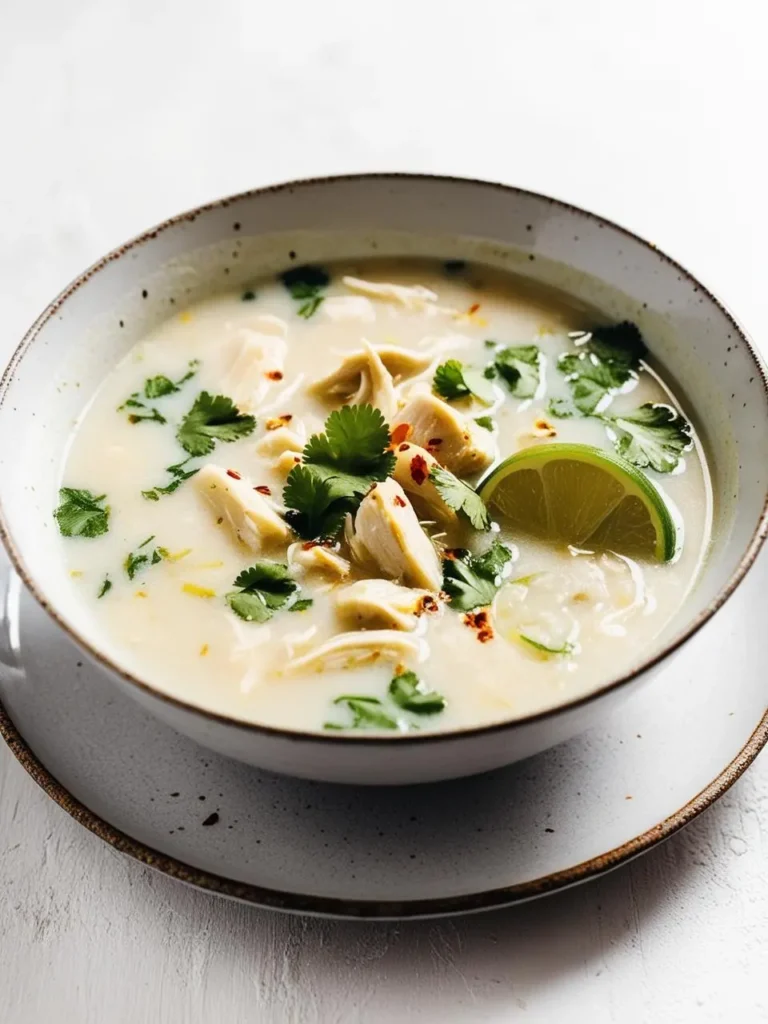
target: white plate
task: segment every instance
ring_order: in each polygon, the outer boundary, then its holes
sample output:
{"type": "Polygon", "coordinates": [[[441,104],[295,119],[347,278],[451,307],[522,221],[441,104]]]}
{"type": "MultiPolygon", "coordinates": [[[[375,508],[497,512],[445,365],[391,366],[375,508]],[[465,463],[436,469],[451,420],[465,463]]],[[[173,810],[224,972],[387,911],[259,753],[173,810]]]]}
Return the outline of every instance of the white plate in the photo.
{"type": "Polygon", "coordinates": [[[484,776],[427,786],[373,789],[304,782],[271,775],[209,753],[158,722],[101,677],[12,577],[5,602],[6,632],[0,657],[0,731],[31,776],[70,814],[114,847],[172,876],[199,887],[262,906],[342,917],[419,917],[498,907],[538,896],[596,876],[659,843],[713,802],[748,766],[768,739],[768,699],[761,654],[768,599],[768,553],[764,553],[738,592],[712,623],[614,716],[606,733],[591,733],[530,760],[484,776]]]}

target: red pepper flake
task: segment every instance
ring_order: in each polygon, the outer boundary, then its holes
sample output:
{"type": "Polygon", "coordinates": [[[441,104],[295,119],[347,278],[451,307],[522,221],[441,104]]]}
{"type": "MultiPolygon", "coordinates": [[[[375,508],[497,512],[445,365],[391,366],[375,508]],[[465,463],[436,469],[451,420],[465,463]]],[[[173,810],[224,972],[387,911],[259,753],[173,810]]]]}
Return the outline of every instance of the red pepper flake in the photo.
{"type": "Polygon", "coordinates": [[[273,381],[279,381],[283,379],[283,373],[278,370],[274,370],[265,372],[265,376],[269,379],[273,381]]]}
{"type": "Polygon", "coordinates": [[[302,550],[310,550],[315,547],[320,545],[320,541],[311,540],[313,541],[307,541],[302,544],[302,550]]]}
{"type": "Polygon", "coordinates": [[[443,439],[439,437],[435,437],[428,440],[428,447],[439,447],[443,443],[443,439]]]}
{"type": "Polygon", "coordinates": [[[414,482],[419,486],[423,485],[429,474],[429,467],[423,456],[417,454],[412,459],[410,465],[410,474],[414,482]]]}
{"type": "Polygon", "coordinates": [[[424,595],[421,600],[415,614],[420,615],[424,613],[436,613],[439,609],[438,602],[430,595],[424,595]]]}
{"type": "Polygon", "coordinates": [[[239,480],[241,479],[241,474],[233,469],[227,469],[226,471],[227,475],[234,479],[239,480]]]}
{"type": "Polygon", "coordinates": [[[407,423],[401,423],[394,427],[391,433],[391,445],[394,446],[398,445],[407,440],[412,431],[411,425],[407,423]]]}
{"type": "Polygon", "coordinates": [[[406,507],[406,501],[399,495],[395,495],[393,501],[396,506],[401,507],[406,507]]]}
{"type": "Polygon", "coordinates": [[[480,308],[480,303],[475,303],[470,306],[467,315],[471,316],[477,312],[480,308]]]}
{"type": "Polygon", "coordinates": [[[254,487],[254,490],[261,494],[269,496],[271,495],[271,490],[268,486],[264,485],[259,485],[254,487]]]}
{"type": "Polygon", "coordinates": [[[492,639],[494,635],[487,610],[483,609],[475,612],[469,612],[464,615],[463,620],[465,624],[476,631],[478,640],[482,643],[487,642],[492,639]]]}
{"type": "Polygon", "coordinates": [[[464,552],[462,549],[458,548],[456,549],[445,549],[443,552],[443,559],[448,560],[455,560],[461,557],[464,552]]]}

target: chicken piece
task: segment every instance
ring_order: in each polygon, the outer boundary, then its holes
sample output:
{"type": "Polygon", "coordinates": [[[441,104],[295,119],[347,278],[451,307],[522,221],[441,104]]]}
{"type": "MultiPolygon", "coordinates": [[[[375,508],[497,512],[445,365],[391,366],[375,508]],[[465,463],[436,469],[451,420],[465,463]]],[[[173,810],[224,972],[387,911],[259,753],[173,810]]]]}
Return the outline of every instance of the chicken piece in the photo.
{"type": "Polygon", "coordinates": [[[344,285],[354,291],[373,298],[396,303],[411,311],[432,314],[442,312],[454,315],[456,310],[437,306],[438,294],[421,285],[407,286],[386,282],[373,282],[345,275],[342,279],[344,285]]]}
{"type": "Polygon", "coordinates": [[[380,410],[388,422],[395,414],[398,407],[398,398],[392,376],[384,365],[382,359],[373,347],[364,339],[363,344],[368,354],[368,366],[361,380],[361,387],[364,379],[367,381],[367,388],[364,394],[357,398],[354,404],[361,404],[368,403],[380,410]]]}
{"type": "Polygon", "coordinates": [[[221,392],[231,397],[240,411],[250,412],[258,408],[271,386],[283,378],[286,343],[279,335],[262,333],[246,328],[241,328],[234,337],[232,346],[233,352],[230,367],[221,385],[221,392]]]}
{"type": "Polygon", "coordinates": [[[396,461],[392,476],[410,496],[419,498],[445,522],[452,524],[457,522],[457,513],[447,505],[430,478],[431,469],[439,464],[432,454],[418,445],[403,442],[395,447],[396,461]]]}
{"type": "Polygon", "coordinates": [[[331,296],[326,298],[320,308],[323,315],[336,322],[347,322],[351,321],[370,322],[375,320],[376,313],[372,302],[367,298],[361,295],[354,295],[350,296],[331,296]]]}
{"type": "Polygon", "coordinates": [[[438,607],[434,597],[427,590],[404,587],[388,580],[371,579],[358,581],[337,590],[335,597],[336,608],[341,618],[357,628],[372,629],[383,628],[410,631],[415,630],[421,615],[428,611],[436,611],[438,607]]]}
{"type": "Polygon", "coordinates": [[[243,478],[237,479],[229,475],[225,469],[213,464],[207,464],[194,476],[194,484],[201,495],[210,503],[218,520],[226,523],[237,540],[255,553],[260,553],[263,548],[279,543],[286,543],[290,534],[288,526],[267,501],[253,487],[250,481],[243,478]]]}
{"type": "Polygon", "coordinates": [[[363,377],[371,370],[371,352],[375,353],[378,361],[391,376],[394,383],[411,377],[422,372],[430,366],[433,360],[431,354],[418,353],[396,346],[387,345],[375,346],[366,343],[363,349],[349,351],[344,355],[340,366],[329,375],[317,381],[310,386],[310,391],[324,398],[338,397],[342,399],[351,399],[357,404],[356,400],[364,385],[363,377]]]}
{"type": "Polygon", "coordinates": [[[303,461],[301,455],[292,451],[285,451],[275,458],[272,467],[273,471],[286,478],[293,468],[303,461]]]}
{"type": "Polygon", "coordinates": [[[413,508],[400,485],[391,478],[383,482],[375,484],[363,500],[355,517],[355,536],[386,576],[393,579],[401,579],[408,585],[421,587],[437,592],[442,586],[442,573],[439,559],[431,541],[422,529],[413,508]]]}
{"type": "Polygon", "coordinates": [[[432,394],[420,392],[412,395],[392,421],[393,434],[398,425],[407,424],[410,428],[408,440],[433,452],[440,463],[460,478],[476,473],[490,465],[494,458],[495,444],[493,435],[432,394]]]}
{"type": "Polygon", "coordinates": [[[360,664],[386,660],[397,663],[410,659],[421,660],[424,644],[417,639],[404,635],[401,631],[384,629],[341,633],[304,654],[287,661],[282,670],[285,674],[306,671],[321,672],[328,668],[350,668],[360,664]]]}
{"type": "Polygon", "coordinates": [[[306,572],[317,572],[331,578],[341,579],[349,575],[350,569],[350,562],[333,550],[323,545],[311,542],[307,544],[300,542],[290,546],[288,550],[288,565],[293,566],[298,566],[306,572]]]}
{"type": "Polygon", "coordinates": [[[300,454],[303,450],[306,440],[303,430],[283,426],[267,432],[257,443],[255,447],[256,453],[265,457],[277,456],[285,452],[290,452],[300,454]]]}

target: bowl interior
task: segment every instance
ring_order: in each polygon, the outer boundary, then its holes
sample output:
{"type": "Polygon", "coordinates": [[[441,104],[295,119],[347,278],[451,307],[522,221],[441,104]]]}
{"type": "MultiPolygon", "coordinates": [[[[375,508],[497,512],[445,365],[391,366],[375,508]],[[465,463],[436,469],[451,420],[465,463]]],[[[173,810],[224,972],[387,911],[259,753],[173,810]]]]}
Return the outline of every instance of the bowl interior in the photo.
{"type": "Polygon", "coordinates": [[[658,645],[689,627],[722,598],[742,563],[754,554],[760,540],[768,486],[768,401],[763,367],[729,313],[683,269],[635,236],[590,214],[536,194],[484,183],[450,179],[382,175],[312,181],[250,193],[182,216],[128,244],[88,271],[53,303],[30,332],[6,371],[0,396],[0,502],[7,543],[28,584],[56,616],[100,651],[110,654],[95,636],[86,611],[71,600],[70,585],[57,553],[57,528],[53,519],[59,471],[72,425],[105,375],[142,335],[181,306],[285,268],[293,251],[298,262],[393,255],[456,258],[486,263],[565,291],[613,318],[634,320],[645,334],[654,357],[677,386],[706,446],[715,493],[712,548],[704,573],[658,645]]]}

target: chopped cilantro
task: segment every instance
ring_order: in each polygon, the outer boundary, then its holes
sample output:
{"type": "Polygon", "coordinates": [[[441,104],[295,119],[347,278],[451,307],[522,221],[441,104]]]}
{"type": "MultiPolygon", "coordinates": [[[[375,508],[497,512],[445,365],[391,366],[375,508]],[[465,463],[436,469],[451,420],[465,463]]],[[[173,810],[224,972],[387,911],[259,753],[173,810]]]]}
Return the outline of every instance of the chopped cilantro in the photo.
{"type": "Polygon", "coordinates": [[[458,478],[447,470],[437,465],[433,465],[429,473],[430,480],[447,506],[467,519],[475,529],[484,531],[490,529],[490,516],[487,508],[482,499],[471,486],[458,478]]]}
{"type": "Polygon", "coordinates": [[[357,728],[374,728],[394,730],[399,728],[397,720],[386,713],[383,709],[383,703],[376,697],[344,695],[337,698],[333,701],[334,705],[343,705],[351,712],[352,720],[347,726],[331,722],[325,723],[325,728],[332,729],[357,728]]]}
{"type": "Polygon", "coordinates": [[[260,560],[239,574],[233,585],[239,589],[225,595],[229,606],[238,616],[246,621],[262,623],[270,619],[276,610],[283,608],[298,589],[297,583],[291,578],[287,565],[267,560],[260,560]]]}
{"type": "Polygon", "coordinates": [[[130,552],[126,557],[123,563],[123,567],[131,582],[135,577],[141,568],[155,565],[162,561],[166,553],[166,548],[156,548],[151,551],[144,551],[154,538],[154,534],[138,545],[136,552],[130,552]]]}
{"type": "Polygon", "coordinates": [[[508,563],[512,558],[511,551],[498,541],[481,555],[477,556],[463,550],[455,552],[453,558],[446,558],[443,564],[443,588],[451,599],[451,607],[460,611],[468,611],[491,604],[500,585],[508,563]]]}
{"type": "Polygon", "coordinates": [[[152,407],[148,413],[131,413],[128,417],[128,422],[134,424],[145,421],[150,422],[156,422],[162,424],[167,424],[167,419],[156,408],[152,407]]]}
{"type": "Polygon", "coordinates": [[[444,697],[434,690],[430,690],[424,682],[419,680],[418,676],[412,671],[406,671],[395,676],[390,683],[388,691],[389,695],[396,704],[405,710],[418,714],[434,714],[442,711],[445,707],[446,702],[444,697]]]}
{"type": "Polygon", "coordinates": [[[631,412],[614,416],[604,417],[604,421],[616,432],[615,446],[618,454],[634,465],[642,469],[650,467],[660,473],[668,473],[677,468],[683,453],[690,450],[693,444],[690,425],[677,411],[668,405],[657,403],[646,403],[631,412]]]}
{"type": "Polygon", "coordinates": [[[372,483],[385,480],[394,468],[394,455],[388,451],[389,429],[380,411],[369,405],[343,407],[331,413],[326,421],[324,433],[311,436],[303,450],[303,462],[295,466],[289,474],[283,493],[283,499],[288,511],[286,518],[295,531],[305,539],[333,537],[342,526],[345,515],[357,507],[372,483]]]}
{"type": "Polygon", "coordinates": [[[176,384],[167,377],[163,375],[159,375],[146,380],[144,390],[145,396],[150,399],[158,398],[175,392],[179,390],[176,384]]]}
{"type": "Polygon", "coordinates": [[[575,645],[567,641],[558,647],[549,646],[542,643],[527,635],[520,633],[518,638],[538,651],[545,654],[552,655],[566,655],[572,653],[575,649],[575,645]]]}
{"type": "Polygon", "coordinates": [[[436,368],[432,389],[443,398],[450,400],[465,398],[472,395],[485,404],[491,404],[494,400],[493,389],[488,385],[484,372],[469,368],[465,368],[461,362],[455,359],[450,359],[436,368]]]}
{"type": "Polygon", "coordinates": [[[214,397],[204,390],[198,396],[189,412],[187,413],[177,431],[177,438],[182,447],[192,456],[202,456],[210,454],[217,440],[225,442],[232,442],[248,435],[254,430],[256,422],[253,416],[241,414],[230,398],[220,395],[214,397]]]}
{"type": "Polygon", "coordinates": [[[539,347],[531,344],[522,346],[506,347],[497,350],[494,357],[494,366],[500,376],[504,379],[513,395],[521,399],[527,399],[535,397],[541,379],[541,359],[539,347]]]}
{"type": "Polygon", "coordinates": [[[108,574],[106,574],[101,587],[97,595],[97,599],[103,598],[111,589],[113,585],[110,579],[108,574]]]}
{"type": "Polygon", "coordinates": [[[288,270],[281,275],[281,280],[294,299],[301,302],[298,312],[299,316],[308,319],[316,312],[323,300],[320,290],[330,284],[330,277],[323,268],[317,266],[305,265],[288,270]]]}
{"type": "Polygon", "coordinates": [[[147,379],[144,384],[143,393],[138,391],[131,394],[122,405],[118,407],[118,412],[127,409],[135,409],[141,411],[129,414],[128,421],[133,424],[144,421],[155,422],[165,424],[167,421],[157,408],[148,406],[141,398],[153,400],[178,392],[184,384],[195,375],[200,364],[199,359],[189,361],[187,372],[178,380],[174,381],[162,374],[147,379]]]}
{"type": "Polygon", "coordinates": [[[168,495],[173,493],[180,487],[183,482],[196,474],[200,469],[184,470],[184,466],[192,459],[192,455],[185,460],[180,463],[167,467],[166,472],[170,473],[172,478],[168,484],[164,485],[159,485],[151,489],[142,491],[141,494],[145,499],[153,501],[159,501],[161,495],[168,495]]]}
{"type": "Polygon", "coordinates": [[[309,598],[302,598],[295,601],[286,609],[291,612],[302,612],[313,606],[313,599],[309,598]]]}
{"type": "Polygon", "coordinates": [[[250,289],[243,292],[241,297],[242,301],[247,302],[254,301],[256,298],[256,293],[250,289]]]}
{"type": "Polygon", "coordinates": [[[66,537],[80,537],[92,538],[105,534],[109,527],[110,506],[103,504],[107,495],[94,496],[90,490],[64,487],[59,490],[60,504],[54,512],[54,516],[58,523],[61,534],[66,537]]]}
{"type": "Polygon", "coordinates": [[[480,416],[475,419],[476,424],[486,430],[493,431],[496,426],[495,422],[491,416],[480,416]]]}

